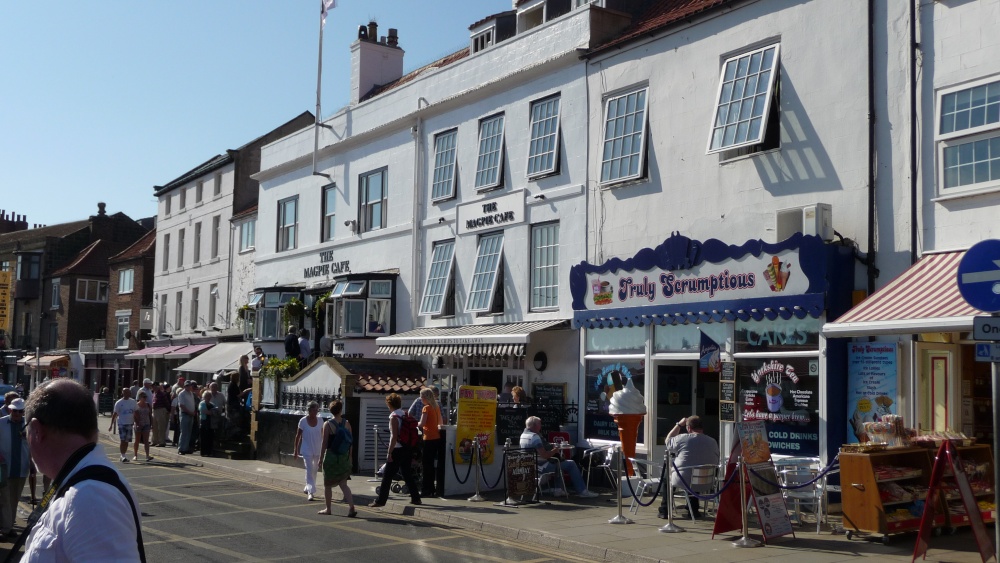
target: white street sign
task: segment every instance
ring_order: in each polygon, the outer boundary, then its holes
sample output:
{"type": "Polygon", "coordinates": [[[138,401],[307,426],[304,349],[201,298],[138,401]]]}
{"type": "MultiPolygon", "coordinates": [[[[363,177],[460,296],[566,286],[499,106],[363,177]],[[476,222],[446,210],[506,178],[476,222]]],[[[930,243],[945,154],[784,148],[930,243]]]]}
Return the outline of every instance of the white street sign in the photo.
{"type": "Polygon", "coordinates": [[[978,316],[974,318],[973,340],[996,341],[1000,341],[1000,317],[986,316],[978,316]]]}

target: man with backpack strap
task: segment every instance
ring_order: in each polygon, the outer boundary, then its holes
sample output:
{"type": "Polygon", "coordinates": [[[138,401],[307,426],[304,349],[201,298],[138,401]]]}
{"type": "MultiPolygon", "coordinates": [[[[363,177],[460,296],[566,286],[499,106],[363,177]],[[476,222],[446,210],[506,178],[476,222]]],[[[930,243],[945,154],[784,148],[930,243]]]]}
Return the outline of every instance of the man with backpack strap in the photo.
{"type": "MultiPolygon", "coordinates": [[[[48,561],[145,561],[138,504],[126,481],[109,462],[103,451],[97,444],[98,433],[96,408],[90,392],[79,383],[64,377],[45,382],[31,394],[26,406],[26,436],[35,462],[42,473],[54,480],[40,505],[29,519],[27,542],[21,562],[48,561]]],[[[11,552],[16,552],[20,545],[15,545],[11,552]]]]}
{"type": "Polygon", "coordinates": [[[398,394],[392,393],[385,398],[386,404],[390,411],[390,435],[387,458],[378,498],[370,503],[370,507],[383,507],[387,501],[391,483],[397,472],[401,472],[403,476],[411,497],[411,504],[418,505],[422,504],[412,466],[413,458],[413,450],[419,439],[417,432],[417,421],[402,409],[402,399],[398,394]]]}

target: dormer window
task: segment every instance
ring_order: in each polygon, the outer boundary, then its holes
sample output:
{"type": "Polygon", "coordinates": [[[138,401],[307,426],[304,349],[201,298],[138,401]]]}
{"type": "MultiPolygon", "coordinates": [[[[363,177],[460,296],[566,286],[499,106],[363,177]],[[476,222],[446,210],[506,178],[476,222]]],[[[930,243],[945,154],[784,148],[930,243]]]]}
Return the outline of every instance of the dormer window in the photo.
{"type": "Polygon", "coordinates": [[[485,49],[494,44],[494,35],[495,29],[493,27],[472,36],[472,52],[476,53],[485,49]]]}

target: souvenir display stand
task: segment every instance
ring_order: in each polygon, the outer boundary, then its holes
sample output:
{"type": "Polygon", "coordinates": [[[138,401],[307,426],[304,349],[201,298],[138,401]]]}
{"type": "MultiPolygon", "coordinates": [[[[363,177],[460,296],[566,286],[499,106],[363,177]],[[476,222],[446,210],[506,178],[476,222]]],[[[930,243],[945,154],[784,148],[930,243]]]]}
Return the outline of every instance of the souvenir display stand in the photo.
{"type": "MultiPolygon", "coordinates": [[[[920,527],[926,497],[931,484],[932,468],[937,450],[923,447],[886,449],[864,452],[841,452],[840,457],[844,525],[849,539],[856,534],[881,534],[883,543],[888,543],[891,535],[917,531],[920,527]]],[[[957,452],[979,504],[984,522],[993,522],[996,517],[996,509],[991,500],[993,493],[993,458],[989,445],[957,447],[957,452]]],[[[969,519],[960,501],[953,475],[946,473],[939,484],[942,494],[931,524],[936,529],[969,525],[969,519]]]]}

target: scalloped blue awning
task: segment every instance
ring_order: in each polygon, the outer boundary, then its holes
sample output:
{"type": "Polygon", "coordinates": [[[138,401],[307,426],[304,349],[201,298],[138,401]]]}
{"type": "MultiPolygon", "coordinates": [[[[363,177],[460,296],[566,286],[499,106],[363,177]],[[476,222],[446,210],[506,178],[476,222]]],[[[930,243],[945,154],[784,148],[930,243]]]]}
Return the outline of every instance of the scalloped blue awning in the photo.
{"type": "Polygon", "coordinates": [[[574,312],[573,328],[605,328],[628,327],[651,325],[672,325],[690,323],[724,322],[730,320],[750,320],[804,318],[808,316],[818,318],[823,315],[825,307],[825,299],[823,294],[805,294],[761,299],[745,299],[696,304],[667,305],[610,309],[595,311],[591,310],[574,312]]]}

